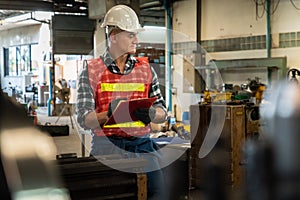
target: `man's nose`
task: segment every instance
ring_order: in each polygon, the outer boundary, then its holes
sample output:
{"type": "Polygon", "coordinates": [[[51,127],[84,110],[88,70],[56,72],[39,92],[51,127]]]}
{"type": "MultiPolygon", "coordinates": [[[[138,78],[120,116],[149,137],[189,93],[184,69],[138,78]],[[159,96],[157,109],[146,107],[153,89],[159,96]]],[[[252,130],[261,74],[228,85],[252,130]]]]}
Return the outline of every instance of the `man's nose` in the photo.
{"type": "Polygon", "coordinates": [[[138,37],[135,35],[133,39],[133,43],[137,44],[138,42],[138,37]]]}

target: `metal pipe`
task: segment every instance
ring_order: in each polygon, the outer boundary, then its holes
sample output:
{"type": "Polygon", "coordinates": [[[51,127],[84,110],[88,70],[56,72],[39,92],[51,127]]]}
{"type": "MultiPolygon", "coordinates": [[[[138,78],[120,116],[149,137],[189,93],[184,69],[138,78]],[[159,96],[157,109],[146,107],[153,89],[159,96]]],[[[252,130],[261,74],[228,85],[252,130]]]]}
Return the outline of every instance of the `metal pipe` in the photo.
{"type": "Polygon", "coordinates": [[[267,20],[266,18],[267,24],[267,28],[266,41],[267,57],[270,58],[271,56],[271,44],[272,40],[271,33],[271,21],[270,14],[271,0],[266,0],[266,12],[267,20]]]}
{"type": "MultiPolygon", "coordinates": [[[[202,0],[199,0],[196,2],[197,6],[196,10],[197,14],[196,18],[197,22],[196,20],[197,26],[197,44],[200,44],[196,47],[200,47],[198,46],[201,45],[201,33],[202,17],[202,11],[201,13],[202,9],[202,0]]],[[[198,50],[200,49],[196,49],[198,50]]]]}
{"type": "Polygon", "coordinates": [[[52,80],[53,72],[51,72],[55,70],[53,68],[51,65],[49,68],[49,81],[50,79],[49,84],[49,98],[47,102],[48,116],[52,116],[52,108],[51,104],[53,97],[52,92],[53,94],[53,85],[52,80]]]}
{"type": "Polygon", "coordinates": [[[172,10],[171,5],[173,4],[169,4],[168,5],[167,0],[164,0],[164,6],[166,10],[166,24],[167,28],[166,51],[166,65],[165,69],[166,71],[165,75],[166,80],[165,85],[166,83],[166,91],[165,89],[166,95],[166,100],[168,107],[168,111],[172,111],[172,67],[172,53],[171,55],[172,47],[172,10]]]}

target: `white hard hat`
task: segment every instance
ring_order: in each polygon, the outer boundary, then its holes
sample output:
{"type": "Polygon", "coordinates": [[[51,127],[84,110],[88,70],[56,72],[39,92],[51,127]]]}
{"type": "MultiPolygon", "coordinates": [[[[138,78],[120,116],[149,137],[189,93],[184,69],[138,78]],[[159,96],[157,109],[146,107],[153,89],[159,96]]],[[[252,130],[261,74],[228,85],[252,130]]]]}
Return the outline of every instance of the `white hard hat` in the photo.
{"type": "Polygon", "coordinates": [[[130,32],[139,32],[144,31],[144,30],[139,23],[139,21],[137,16],[134,10],[129,7],[125,5],[117,5],[113,7],[105,14],[104,20],[101,26],[103,28],[107,26],[116,26],[123,30],[130,32]]]}

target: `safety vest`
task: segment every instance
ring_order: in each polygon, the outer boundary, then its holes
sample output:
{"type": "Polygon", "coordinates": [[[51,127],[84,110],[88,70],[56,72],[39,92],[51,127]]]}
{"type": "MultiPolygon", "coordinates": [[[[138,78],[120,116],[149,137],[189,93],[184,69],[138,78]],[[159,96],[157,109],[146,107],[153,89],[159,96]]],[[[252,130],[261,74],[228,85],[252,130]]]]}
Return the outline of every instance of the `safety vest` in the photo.
{"type": "MultiPolygon", "coordinates": [[[[124,75],[116,74],[112,73],[106,66],[101,58],[99,58],[88,61],[88,71],[90,84],[94,92],[95,104],[95,109],[97,113],[103,112],[108,110],[109,103],[113,100],[119,98],[125,98],[129,99],[144,98],[148,97],[149,92],[151,85],[152,77],[152,73],[148,62],[146,58],[136,58],[137,60],[132,70],[129,74],[124,75]]],[[[129,122],[110,125],[99,128],[94,129],[93,132],[98,136],[112,136],[112,135],[121,137],[140,136],[144,135],[149,133],[150,129],[149,125],[146,125],[140,121],[135,121],[133,122],[129,122]]]]}

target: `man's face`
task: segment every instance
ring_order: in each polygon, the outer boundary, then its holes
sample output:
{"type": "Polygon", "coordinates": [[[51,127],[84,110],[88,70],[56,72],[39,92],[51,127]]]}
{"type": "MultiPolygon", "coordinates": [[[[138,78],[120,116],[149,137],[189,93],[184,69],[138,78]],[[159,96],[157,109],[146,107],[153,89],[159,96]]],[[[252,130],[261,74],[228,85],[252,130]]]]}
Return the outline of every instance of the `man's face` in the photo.
{"type": "Polygon", "coordinates": [[[114,46],[119,49],[119,52],[123,54],[127,53],[132,54],[133,54],[136,52],[136,48],[138,43],[137,33],[129,32],[125,31],[121,31],[121,32],[112,35],[111,41],[114,46]]]}

